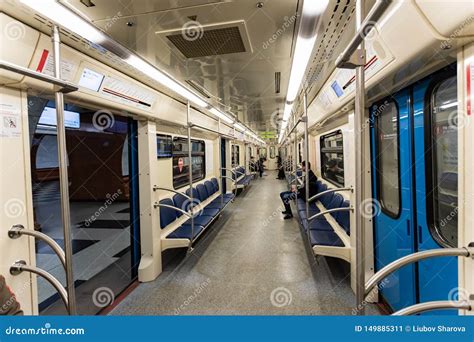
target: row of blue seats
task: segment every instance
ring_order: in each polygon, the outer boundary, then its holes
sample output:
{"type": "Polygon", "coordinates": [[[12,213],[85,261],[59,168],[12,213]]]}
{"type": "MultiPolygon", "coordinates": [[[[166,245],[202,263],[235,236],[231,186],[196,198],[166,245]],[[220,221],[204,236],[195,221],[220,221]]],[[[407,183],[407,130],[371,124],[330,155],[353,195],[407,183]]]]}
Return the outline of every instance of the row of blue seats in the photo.
{"type": "Polygon", "coordinates": [[[240,166],[233,170],[232,178],[235,182],[236,187],[242,187],[248,186],[253,178],[252,174],[247,175],[244,167],[240,166]]]}
{"type": "Polygon", "coordinates": [[[160,200],[159,203],[171,207],[160,207],[160,226],[163,229],[180,218],[184,214],[178,210],[173,209],[172,207],[186,211],[190,213],[191,208],[195,208],[194,225],[194,231],[192,230],[191,217],[180,226],[168,235],[167,238],[177,238],[193,240],[204,231],[234,198],[234,194],[230,193],[215,198],[203,207],[202,203],[219,191],[219,185],[216,178],[211,179],[192,188],[192,192],[193,204],[190,203],[189,198],[191,195],[191,190],[188,188],[185,196],[181,194],[177,194],[172,197],[160,200]],[[198,208],[200,212],[196,212],[198,208]]]}
{"type": "MultiPolygon", "coordinates": [[[[296,202],[300,220],[300,221],[306,233],[309,225],[309,237],[312,246],[318,245],[323,246],[344,247],[345,245],[333,228],[323,215],[322,215],[308,223],[306,215],[306,203],[302,198],[298,198],[296,202]]],[[[327,210],[337,208],[350,206],[350,202],[337,193],[332,192],[323,195],[317,199],[327,210]]],[[[349,211],[338,211],[330,214],[344,231],[350,236],[350,216],[349,211]]],[[[309,217],[310,217],[321,212],[316,204],[317,200],[309,204],[309,217]]],[[[316,188],[318,194],[328,190],[327,185],[318,180],[316,188]]]]}

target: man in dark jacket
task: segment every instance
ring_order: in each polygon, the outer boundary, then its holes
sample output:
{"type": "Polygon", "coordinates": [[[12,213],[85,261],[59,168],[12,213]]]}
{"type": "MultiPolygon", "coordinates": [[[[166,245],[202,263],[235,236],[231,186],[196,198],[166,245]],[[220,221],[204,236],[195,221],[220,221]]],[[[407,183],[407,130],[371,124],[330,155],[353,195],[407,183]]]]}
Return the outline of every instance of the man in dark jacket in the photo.
{"type": "MultiPolygon", "coordinates": [[[[292,191],[286,191],[279,194],[281,198],[285,207],[285,211],[281,213],[285,215],[283,219],[290,219],[293,217],[289,201],[298,198],[296,197],[306,200],[306,189],[307,188],[303,187],[298,190],[296,186],[292,186],[292,191]]],[[[315,195],[317,191],[317,177],[311,169],[311,165],[308,161],[308,170],[307,175],[309,178],[309,198],[315,195]]],[[[306,161],[302,161],[302,166],[303,172],[306,172],[306,161]]]]}

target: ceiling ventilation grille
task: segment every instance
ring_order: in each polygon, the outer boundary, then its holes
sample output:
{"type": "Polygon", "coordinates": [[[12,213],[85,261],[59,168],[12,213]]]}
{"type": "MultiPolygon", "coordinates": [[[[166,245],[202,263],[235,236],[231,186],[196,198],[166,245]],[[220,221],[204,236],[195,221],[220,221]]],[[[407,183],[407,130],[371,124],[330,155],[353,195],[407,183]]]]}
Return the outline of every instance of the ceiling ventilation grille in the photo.
{"type": "Polygon", "coordinates": [[[278,94],[280,93],[281,81],[281,72],[275,72],[275,93],[278,94]]]}
{"type": "Polygon", "coordinates": [[[355,10],[355,0],[337,0],[327,24],[324,32],[321,38],[316,43],[318,48],[311,63],[311,67],[307,73],[306,82],[310,87],[319,80],[327,67],[328,63],[337,57],[334,54],[343,35],[346,31],[347,25],[349,24],[355,10]]]}
{"type": "Polygon", "coordinates": [[[186,58],[193,58],[234,53],[246,52],[246,50],[238,27],[227,27],[227,28],[204,30],[196,39],[193,37],[188,37],[185,32],[166,36],[186,58]]]}
{"type": "Polygon", "coordinates": [[[169,41],[171,46],[176,48],[185,58],[200,58],[210,56],[223,55],[237,53],[252,53],[252,48],[244,19],[235,21],[202,25],[198,22],[194,21],[189,21],[181,27],[176,29],[156,32],[156,34],[160,39],[169,41]]]}

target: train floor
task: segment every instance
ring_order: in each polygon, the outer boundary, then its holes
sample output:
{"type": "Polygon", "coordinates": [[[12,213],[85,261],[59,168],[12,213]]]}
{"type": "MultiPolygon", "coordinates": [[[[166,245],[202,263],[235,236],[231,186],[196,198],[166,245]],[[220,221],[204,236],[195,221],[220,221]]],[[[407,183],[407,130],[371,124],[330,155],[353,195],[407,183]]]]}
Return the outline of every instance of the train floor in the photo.
{"type": "MultiPolygon", "coordinates": [[[[286,181],[276,180],[276,173],[269,171],[267,176],[253,181],[249,188],[242,192],[197,244],[189,254],[172,252],[173,258],[165,265],[163,273],[153,282],[142,283],[111,311],[110,315],[351,315],[355,300],[350,284],[350,265],[341,260],[324,257],[313,258],[296,219],[283,220],[282,209],[279,192],[287,189],[286,181]]],[[[366,313],[375,315],[380,313],[375,305],[369,304],[366,313]]]]}

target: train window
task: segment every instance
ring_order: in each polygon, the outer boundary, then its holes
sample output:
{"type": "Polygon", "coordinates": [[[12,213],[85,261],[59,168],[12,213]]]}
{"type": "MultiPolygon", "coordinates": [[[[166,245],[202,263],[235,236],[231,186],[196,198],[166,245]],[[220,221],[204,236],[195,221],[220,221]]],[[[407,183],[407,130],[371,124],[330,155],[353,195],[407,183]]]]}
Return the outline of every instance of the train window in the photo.
{"type": "Polygon", "coordinates": [[[172,156],[172,151],[173,141],[171,136],[167,135],[165,135],[157,134],[157,158],[171,158],[172,156]]]}
{"type": "MultiPolygon", "coordinates": [[[[175,137],[173,140],[173,185],[175,189],[188,185],[189,179],[189,167],[188,142],[186,138],[181,138],[175,137]]],[[[205,142],[200,140],[191,140],[192,150],[192,166],[193,182],[201,180],[205,178],[205,142]]]]}
{"type": "Polygon", "coordinates": [[[252,156],[252,149],[249,145],[248,149],[248,153],[250,159],[252,156]]]}
{"type": "Polygon", "coordinates": [[[457,80],[455,76],[444,80],[435,85],[430,95],[431,107],[430,119],[431,123],[431,168],[431,175],[427,176],[430,183],[427,187],[430,191],[430,201],[428,217],[431,232],[435,240],[445,247],[457,247],[458,199],[458,182],[457,178],[458,160],[457,132],[459,119],[457,109],[457,80]]]}
{"type": "Polygon", "coordinates": [[[399,165],[399,147],[398,138],[399,134],[398,115],[398,107],[394,101],[386,101],[386,104],[377,116],[376,126],[377,138],[377,153],[376,151],[378,198],[382,211],[386,214],[394,218],[399,216],[401,204],[400,202],[399,165]]]}
{"type": "Polygon", "coordinates": [[[260,148],[259,151],[259,157],[262,158],[266,159],[267,157],[267,149],[265,148],[260,148]]]}
{"type": "Polygon", "coordinates": [[[322,178],[336,185],[343,187],[344,185],[344,167],[343,144],[343,136],[341,130],[320,137],[321,169],[322,178]]]}
{"type": "Polygon", "coordinates": [[[270,146],[270,158],[273,159],[275,158],[275,146],[270,146]]]}
{"type": "Polygon", "coordinates": [[[232,167],[236,167],[240,165],[239,163],[240,159],[240,146],[236,145],[232,145],[231,150],[232,148],[232,167]]]}

